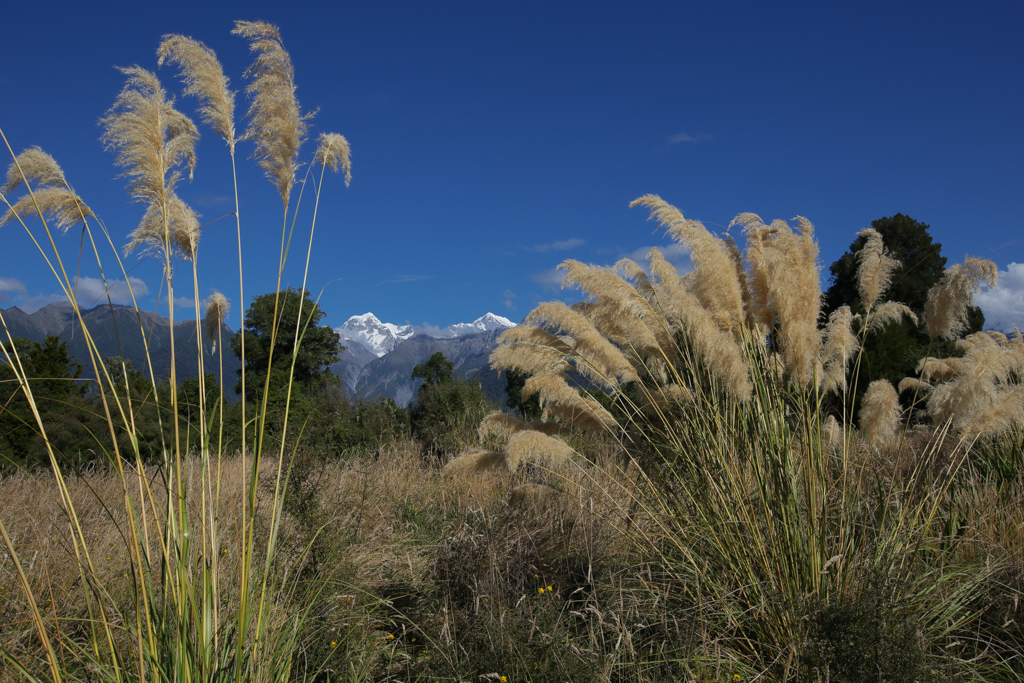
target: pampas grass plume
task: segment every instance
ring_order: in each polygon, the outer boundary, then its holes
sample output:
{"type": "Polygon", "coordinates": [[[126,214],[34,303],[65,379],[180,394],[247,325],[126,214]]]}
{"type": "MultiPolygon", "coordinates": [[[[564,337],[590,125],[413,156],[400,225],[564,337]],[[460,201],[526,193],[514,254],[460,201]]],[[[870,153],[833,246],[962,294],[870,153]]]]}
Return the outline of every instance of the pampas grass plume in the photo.
{"type": "Polygon", "coordinates": [[[508,471],[509,469],[505,455],[499,452],[484,450],[475,450],[460,455],[449,462],[443,470],[446,475],[457,477],[462,477],[499,471],[508,471]]]}
{"type": "Polygon", "coordinates": [[[36,146],[22,152],[8,167],[5,184],[1,193],[5,198],[28,182],[32,187],[32,193],[27,193],[7,209],[0,219],[0,226],[17,218],[23,219],[40,211],[43,219],[51,222],[64,233],[71,227],[94,215],[91,210],[69,186],[61,169],[54,158],[36,146]]]}
{"type": "Polygon", "coordinates": [[[227,299],[222,293],[215,291],[207,300],[204,318],[204,324],[207,335],[213,342],[213,349],[216,350],[216,341],[223,322],[228,316],[230,309],[230,305],[227,299]]]}
{"type": "Polygon", "coordinates": [[[235,146],[234,105],[234,92],[229,89],[229,82],[214,51],[201,42],[182,35],[170,34],[164,36],[157,52],[159,67],[168,62],[179,66],[179,74],[185,85],[184,94],[197,96],[201,105],[199,112],[200,118],[225,140],[233,151],[235,146]]]}
{"type": "Polygon", "coordinates": [[[893,271],[902,264],[892,257],[884,246],[881,234],[873,228],[867,228],[858,233],[858,237],[862,237],[866,240],[857,257],[859,262],[857,273],[858,289],[865,311],[870,311],[883,293],[887,290],[890,285],[893,271]]]}
{"type": "Polygon", "coordinates": [[[953,340],[966,328],[968,306],[973,305],[973,296],[983,283],[994,286],[998,277],[998,269],[992,261],[968,256],[962,264],[957,264],[948,269],[940,281],[930,289],[926,303],[924,320],[927,331],[931,339],[942,338],[953,340]]]}
{"type": "Polygon", "coordinates": [[[351,177],[350,147],[345,137],[336,133],[320,133],[318,148],[315,154],[314,163],[319,164],[328,168],[335,173],[341,168],[344,172],[346,188],[350,183],[351,177]]]}
{"type": "Polygon", "coordinates": [[[180,176],[178,168],[187,167],[191,179],[196,160],[195,145],[198,138],[198,131],[192,121],[174,109],[159,81],[154,74],[137,66],[120,69],[128,78],[125,86],[101,123],[106,129],[102,139],[107,149],[116,152],[115,163],[124,169],[121,176],[129,179],[129,192],[134,201],[164,207],[180,176]]]}
{"type": "Polygon", "coordinates": [[[244,74],[251,81],[245,90],[251,101],[248,113],[249,124],[244,136],[257,145],[252,156],[278,190],[284,204],[288,203],[298,167],[297,158],[300,147],[305,140],[308,116],[302,115],[295,95],[294,70],[290,57],[284,47],[277,27],[265,22],[236,21],[233,33],[249,40],[251,51],[256,54],[255,60],[244,74]]]}
{"type": "Polygon", "coordinates": [[[511,471],[515,472],[521,464],[528,462],[540,464],[553,469],[561,466],[570,460],[573,450],[563,440],[531,430],[521,430],[513,434],[506,445],[505,450],[508,466],[511,471]]]}
{"type": "Polygon", "coordinates": [[[861,428],[868,442],[877,447],[881,447],[891,444],[894,440],[899,426],[900,408],[898,395],[896,391],[888,380],[876,380],[870,384],[864,396],[859,416],[861,428]]]}
{"type": "Polygon", "coordinates": [[[650,219],[655,220],[689,250],[694,266],[693,291],[702,305],[712,316],[719,328],[739,337],[745,318],[742,288],[733,259],[725,242],[715,237],[698,221],[686,219],[679,210],[656,195],[646,195],[631,202],[630,207],[642,206],[650,211],[650,219]]]}

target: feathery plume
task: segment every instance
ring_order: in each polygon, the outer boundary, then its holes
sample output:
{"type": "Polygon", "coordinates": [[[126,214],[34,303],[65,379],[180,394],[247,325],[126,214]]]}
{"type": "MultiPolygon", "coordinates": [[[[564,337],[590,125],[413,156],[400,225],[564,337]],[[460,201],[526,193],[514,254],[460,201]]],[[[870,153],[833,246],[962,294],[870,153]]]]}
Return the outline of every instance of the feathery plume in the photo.
{"type": "Polygon", "coordinates": [[[859,416],[861,427],[869,443],[878,447],[889,445],[894,441],[899,425],[900,410],[898,394],[888,380],[878,380],[871,382],[864,396],[859,416]]]}
{"type": "Polygon", "coordinates": [[[506,459],[510,470],[514,473],[521,464],[529,462],[544,465],[550,468],[558,468],[569,460],[574,451],[563,440],[531,430],[520,430],[513,434],[505,446],[506,459]]]}
{"type": "Polygon", "coordinates": [[[731,224],[743,224],[749,242],[757,247],[752,251],[748,250],[753,278],[758,287],[765,287],[766,291],[753,297],[755,308],[763,303],[773,311],[771,318],[778,322],[776,337],[787,371],[793,381],[802,385],[808,384],[813,377],[821,339],[817,324],[820,313],[821,297],[817,258],[818,248],[812,224],[803,217],[795,217],[796,231],[783,221],[775,221],[766,227],[755,214],[739,214],[731,224]]]}
{"type": "Polygon", "coordinates": [[[748,266],[747,287],[749,291],[747,325],[753,330],[759,330],[762,335],[766,334],[774,328],[774,313],[769,305],[768,275],[765,265],[765,249],[776,231],[774,227],[765,225],[759,216],[753,213],[740,213],[730,223],[730,228],[736,225],[743,226],[747,245],[745,256],[748,266]]]}
{"type": "Polygon", "coordinates": [[[918,322],[918,317],[909,307],[901,303],[889,301],[884,303],[876,309],[870,315],[870,322],[868,326],[869,331],[874,332],[882,329],[891,322],[898,322],[904,317],[908,318],[916,325],[918,322]]]}
{"type": "Polygon", "coordinates": [[[517,369],[532,374],[546,373],[555,374],[568,371],[571,366],[565,356],[545,346],[519,343],[500,345],[492,352],[489,358],[492,369],[499,370],[517,369]]]}
{"type": "Polygon", "coordinates": [[[919,374],[922,381],[929,382],[933,379],[946,380],[951,379],[960,375],[960,359],[947,358],[943,359],[931,357],[925,357],[920,360],[914,370],[919,374]]]}
{"type": "Polygon", "coordinates": [[[71,227],[89,217],[94,217],[93,213],[69,186],[61,169],[54,158],[36,146],[22,152],[8,167],[5,185],[0,193],[6,197],[19,189],[27,181],[32,188],[32,194],[27,193],[7,209],[0,219],[0,227],[16,218],[23,219],[37,212],[37,205],[43,219],[55,224],[57,228],[65,232],[71,227]]]}
{"type": "Polygon", "coordinates": [[[752,393],[748,369],[742,350],[733,335],[719,328],[709,312],[700,304],[695,295],[686,289],[672,266],[664,259],[659,250],[653,248],[649,255],[651,272],[658,278],[659,300],[669,321],[677,320],[696,352],[712,373],[722,380],[728,392],[742,401],[748,401],[752,393]]]}
{"type": "Polygon", "coordinates": [[[852,324],[854,317],[850,308],[844,305],[837,309],[830,315],[829,320],[824,332],[825,342],[821,351],[821,360],[825,375],[822,379],[822,389],[825,394],[831,391],[845,392],[847,388],[847,375],[848,363],[859,348],[859,341],[852,331],[852,324]]]}
{"type": "Polygon", "coordinates": [[[927,382],[911,377],[906,377],[898,384],[898,392],[901,394],[908,391],[914,391],[920,393],[926,393],[932,390],[932,385],[927,382]]]}
{"type": "Polygon", "coordinates": [[[46,187],[32,191],[32,195],[26,194],[10,206],[0,219],[0,227],[17,218],[23,219],[36,214],[36,206],[44,218],[65,233],[71,227],[95,215],[73,191],[67,188],[46,187]]]}
{"type": "MultiPolygon", "coordinates": [[[[175,194],[171,194],[167,197],[165,222],[163,207],[156,204],[151,204],[139,225],[130,235],[131,240],[125,249],[126,255],[141,247],[146,251],[164,256],[168,243],[172,254],[176,253],[186,260],[193,261],[196,257],[200,233],[200,227],[197,216],[191,208],[175,194]],[[165,225],[167,232],[165,243],[165,225]]],[[[164,267],[169,267],[169,261],[164,267]]]]}
{"type": "Polygon", "coordinates": [[[230,310],[230,305],[227,299],[222,293],[216,291],[208,298],[205,313],[204,320],[204,324],[207,335],[212,340],[213,344],[211,353],[215,353],[217,340],[221,326],[228,315],[230,310]]]}
{"type": "Polygon", "coordinates": [[[883,293],[887,290],[890,285],[893,271],[902,264],[892,257],[884,246],[881,234],[873,228],[867,228],[858,233],[858,237],[862,237],[866,240],[857,257],[859,262],[857,273],[858,289],[865,311],[870,311],[883,293]]]}
{"type": "Polygon", "coordinates": [[[187,167],[191,179],[196,160],[195,149],[198,132],[192,121],[176,110],[154,74],[137,66],[119,69],[128,76],[125,86],[101,123],[106,129],[102,139],[107,149],[116,152],[116,164],[124,169],[121,176],[129,179],[129,193],[134,201],[154,205],[162,210],[180,177],[179,167],[187,167]]]}
{"type": "Polygon", "coordinates": [[[699,221],[686,219],[678,209],[655,195],[646,195],[631,202],[630,207],[643,206],[651,212],[650,219],[658,221],[674,239],[686,247],[694,264],[693,292],[703,306],[712,316],[719,328],[739,338],[745,318],[743,299],[740,282],[726,243],[712,235],[699,221]]]}
{"type": "Polygon", "coordinates": [[[482,450],[476,450],[461,454],[449,462],[443,469],[443,473],[449,476],[460,477],[486,473],[508,471],[508,466],[504,453],[482,450]]]}
{"type": "Polygon", "coordinates": [[[822,425],[821,434],[825,442],[834,448],[838,448],[842,446],[843,440],[843,430],[834,415],[829,415],[822,425]]]}
{"type": "Polygon", "coordinates": [[[297,160],[299,149],[305,140],[309,115],[302,115],[295,95],[294,70],[289,54],[284,48],[277,27],[265,22],[236,21],[233,33],[249,40],[251,52],[256,54],[255,62],[245,71],[245,77],[251,81],[245,91],[252,101],[248,113],[249,124],[244,137],[255,142],[256,146],[253,156],[268,178],[277,188],[283,202],[287,205],[298,168],[297,160]]]}
{"type": "Polygon", "coordinates": [[[968,307],[973,304],[974,293],[979,291],[982,283],[994,286],[998,277],[998,269],[992,261],[968,256],[962,264],[957,264],[946,270],[942,278],[929,292],[925,307],[924,321],[928,334],[932,340],[940,337],[954,340],[966,327],[968,307]]]}
{"type": "Polygon", "coordinates": [[[62,170],[53,157],[37,146],[25,150],[9,165],[6,176],[6,181],[0,193],[4,195],[10,195],[23,185],[26,180],[36,188],[51,186],[55,187],[68,186],[62,170]]]}
{"type": "Polygon", "coordinates": [[[201,42],[179,34],[168,34],[163,37],[157,52],[159,67],[166,61],[179,67],[179,75],[185,86],[184,95],[194,95],[200,102],[199,117],[226,141],[233,152],[236,142],[234,120],[234,92],[229,89],[229,82],[214,51],[201,42]]]}
{"type": "Polygon", "coordinates": [[[478,436],[482,442],[490,436],[496,436],[506,440],[518,431],[531,430],[550,436],[567,436],[571,434],[571,429],[561,423],[538,421],[524,422],[510,415],[500,412],[494,412],[483,419],[478,430],[478,436]]]}
{"type": "Polygon", "coordinates": [[[345,137],[336,133],[321,133],[319,137],[319,144],[314,159],[314,163],[325,166],[335,173],[341,168],[344,172],[346,188],[350,184],[351,176],[350,147],[345,137]]]}
{"type": "Polygon", "coordinates": [[[582,395],[568,385],[564,375],[536,375],[526,380],[522,394],[524,400],[535,394],[539,394],[539,400],[546,413],[569,424],[594,429],[612,429],[617,425],[611,414],[592,397],[588,395],[582,395]]]}
{"type": "Polygon", "coordinates": [[[583,315],[560,302],[547,302],[539,305],[529,314],[524,322],[537,325],[544,325],[565,332],[575,340],[574,353],[579,359],[577,369],[589,378],[612,390],[618,389],[618,383],[638,380],[636,372],[622,352],[601,335],[590,321],[583,315]]]}

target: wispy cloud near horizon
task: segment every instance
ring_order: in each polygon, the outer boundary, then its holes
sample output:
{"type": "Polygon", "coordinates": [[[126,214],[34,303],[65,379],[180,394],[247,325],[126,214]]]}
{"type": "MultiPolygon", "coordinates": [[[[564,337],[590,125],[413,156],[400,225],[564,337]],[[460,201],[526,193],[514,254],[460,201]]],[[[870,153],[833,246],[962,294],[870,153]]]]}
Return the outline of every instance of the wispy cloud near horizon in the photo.
{"type": "Polygon", "coordinates": [[[709,142],[714,140],[714,136],[708,133],[701,133],[693,135],[685,132],[681,132],[670,136],[666,139],[668,145],[671,146],[677,145],[683,143],[696,143],[709,142]]]}
{"type": "Polygon", "coordinates": [[[397,278],[381,281],[381,284],[401,284],[430,279],[434,276],[408,275],[403,276],[398,276],[397,278]]]}
{"type": "Polygon", "coordinates": [[[587,244],[586,240],[578,238],[570,238],[570,239],[541,244],[525,247],[525,250],[543,253],[550,251],[563,251],[583,246],[587,244]]]}

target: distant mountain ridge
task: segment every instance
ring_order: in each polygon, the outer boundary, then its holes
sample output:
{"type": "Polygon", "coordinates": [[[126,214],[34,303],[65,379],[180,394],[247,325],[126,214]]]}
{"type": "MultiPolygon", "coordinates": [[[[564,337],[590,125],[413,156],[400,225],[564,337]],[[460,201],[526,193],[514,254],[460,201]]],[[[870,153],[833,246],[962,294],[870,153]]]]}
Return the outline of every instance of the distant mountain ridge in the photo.
{"type": "MultiPolygon", "coordinates": [[[[158,381],[169,377],[171,362],[170,344],[171,330],[169,319],[151,312],[139,311],[130,306],[105,304],[82,311],[82,316],[101,357],[122,356],[130,361],[135,369],[149,376],[146,346],[148,341],[150,359],[158,381]]],[[[29,314],[16,307],[1,310],[11,337],[22,337],[41,342],[49,335],[56,335],[68,343],[70,355],[85,366],[83,377],[92,377],[88,348],[71,304],[58,301],[29,314]]],[[[174,335],[178,380],[199,375],[195,321],[187,320],[174,324],[174,335]]],[[[241,363],[230,350],[228,342],[234,332],[224,324],[221,331],[225,344],[223,358],[227,396],[234,397],[233,389],[241,363]]],[[[213,340],[203,339],[205,371],[217,375],[219,371],[219,357],[211,351],[213,340]]]]}
{"type": "MultiPolygon", "coordinates": [[[[501,334],[516,324],[506,318],[488,313],[470,323],[458,323],[430,334],[417,326],[383,323],[371,313],[351,317],[338,329],[345,351],[330,369],[341,378],[349,396],[371,398],[386,397],[405,407],[415,395],[421,382],[411,378],[413,368],[439,350],[454,364],[456,377],[471,378],[487,368],[489,356],[501,334]]],[[[104,304],[81,312],[102,357],[123,355],[138,370],[148,377],[149,373],[141,327],[145,330],[154,372],[158,380],[168,378],[170,369],[170,324],[167,318],[151,312],[138,312],[130,306],[104,304]]],[[[22,337],[41,342],[49,335],[56,335],[68,343],[71,355],[86,366],[84,376],[92,376],[88,350],[71,304],[62,302],[50,304],[30,314],[16,307],[0,309],[12,337],[22,337]]],[[[174,324],[178,380],[199,375],[195,321],[187,320],[174,324]]],[[[230,350],[230,339],[235,333],[225,325],[222,329],[225,382],[228,398],[236,399],[233,389],[242,363],[230,350]]],[[[220,358],[212,352],[212,340],[203,339],[205,370],[217,376],[220,358]]]]}
{"type": "Polygon", "coordinates": [[[370,398],[386,397],[403,406],[408,404],[418,390],[421,380],[413,380],[411,376],[414,366],[428,359],[433,353],[440,351],[454,364],[456,375],[465,378],[474,376],[487,366],[489,356],[502,332],[517,325],[504,317],[488,313],[470,323],[457,323],[432,334],[411,325],[400,326],[382,322],[371,313],[351,317],[337,330],[346,348],[339,362],[331,366],[332,371],[341,377],[350,395],[370,398]]]}

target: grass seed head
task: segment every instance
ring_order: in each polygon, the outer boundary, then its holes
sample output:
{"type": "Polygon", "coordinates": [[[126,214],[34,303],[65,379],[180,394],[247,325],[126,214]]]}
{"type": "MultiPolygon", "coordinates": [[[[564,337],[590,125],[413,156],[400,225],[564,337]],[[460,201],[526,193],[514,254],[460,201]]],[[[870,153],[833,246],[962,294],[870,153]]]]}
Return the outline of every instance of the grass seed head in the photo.
{"type": "Polygon", "coordinates": [[[228,143],[233,152],[236,140],[234,121],[234,93],[229,87],[229,82],[214,51],[201,42],[182,35],[170,34],[164,36],[157,52],[159,67],[166,62],[178,65],[180,76],[185,85],[184,94],[197,97],[201,105],[199,112],[200,118],[228,143]]]}
{"type": "Polygon", "coordinates": [[[253,157],[277,189],[286,206],[296,179],[298,151],[306,138],[308,115],[302,115],[296,95],[293,67],[290,56],[284,47],[277,27],[265,22],[236,21],[233,33],[249,40],[251,51],[256,54],[255,62],[244,72],[250,83],[245,90],[251,101],[248,113],[249,122],[244,137],[257,145],[253,157]]]}
{"type": "Polygon", "coordinates": [[[319,144],[315,156],[314,163],[324,166],[336,173],[341,168],[344,173],[346,186],[350,185],[351,177],[350,146],[345,137],[336,133],[321,133],[319,137],[319,144]]]}

